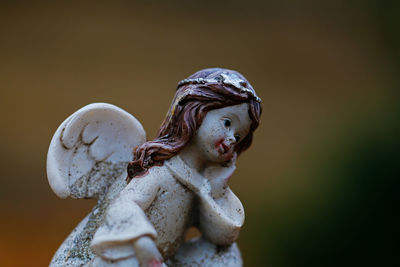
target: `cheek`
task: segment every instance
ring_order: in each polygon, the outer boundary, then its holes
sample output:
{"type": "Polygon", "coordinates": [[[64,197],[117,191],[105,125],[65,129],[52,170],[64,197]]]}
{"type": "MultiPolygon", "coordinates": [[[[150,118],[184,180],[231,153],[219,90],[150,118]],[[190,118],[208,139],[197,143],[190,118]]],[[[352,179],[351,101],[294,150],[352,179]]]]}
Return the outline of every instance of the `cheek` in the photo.
{"type": "Polygon", "coordinates": [[[219,128],[218,130],[212,131],[210,134],[210,140],[212,140],[212,143],[214,147],[215,147],[223,143],[226,137],[224,131],[221,131],[219,128]]]}
{"type": "Polygon", "coordinates": [[[223,131],[222,131],[219,129],[217,129],[209,128],[208,131],[199,132],[200,135],[204,142],[213,147],[218,144],[217,143],[217,142],[221,142],[221,140],[223,141],[225,137],[223,131]]]}
{"type": "Polygon", "coordinates": [[[222,145],[222,144],[224,140],[224,138],[222,137],[216,137],[214,140],[214,146],[217,150],[219,146],[222,145]]]}

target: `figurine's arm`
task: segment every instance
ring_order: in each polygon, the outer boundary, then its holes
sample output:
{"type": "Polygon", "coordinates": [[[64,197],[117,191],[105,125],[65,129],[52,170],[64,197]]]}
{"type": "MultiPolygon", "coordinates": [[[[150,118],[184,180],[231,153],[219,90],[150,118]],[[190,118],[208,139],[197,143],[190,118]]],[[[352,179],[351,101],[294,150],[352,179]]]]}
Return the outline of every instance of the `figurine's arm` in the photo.
{"type": "Polygon", "coordinates": [[[200,194],[199,217],[198,226],[203,235],[204,238],[217,245],[229,245],[236,241],[244,221],[244,210],[240,201],[228,187],[227,187],[222,197],[218,198],[213,198],[211,194],[200,194]]]}
{"type": "Polygon", "coordinates": [[[220,164],[211,166],[204,170],[203,175],[189,171],[183,161],[176,157],[174,163],[168,162],[170,169],[175,171],[181,182],[196,194],[200,199],[198,207],[198,218],[196,225],[202,233],[204,238],[217,245],[228,245],[233,243],[237,238],[241,227],[244,221],[244,212],[243,207],[240,201],[229,188],[227,184],[229,178],[232,174],[235,168],[234,160],[228,164],[221,166],[220,164]],[[192,174],[189,177],[185,176],[187,172],[192,174]],[[186,169],[186,171],[180,171],[186,169]]]}
{"type": "Polygon", "coordinates": [[[136,253],[136,256],[141,266],[162,267],[161,262],[162,264],[163,259],[155,244],[155,242],[148,236],[143,236],[136,240],[133,245],[136,253]]]}
{"type": "Polygon", "coordinates": [[[237,155],[235,151],[233,158],[230,161],[225,163],[221,166],[220,164],[213,165],[207,168],[204,172],[204,176],[207,178],[210,185],[210,190],[211,196],[215,199],[221,198],[226,192],[228,188],[228,184],[229,180],[236,168],[236,161],[237,155]]]}
{"type": "MultiPolygon", "coordinates": [[[[102,224],[97,230],[94,236],[90,247],[95,253],[103,258],[110,260],[116,260],[133,256],[147,250],[149,242],[140,242],[136,244],[137,241],[144,237],[148,237],[154,240],[157,234],[153,226],[149,221],[144,212],[150,205],[154,199],[159,189],[159,180],[150,174],[142,178],[133,179],[130,183],[110,205],[106,212],[105,218],[102,224]]],[[[157,250],[152,254],[157,254],[157,250]]],[[[160,255],[153,255],[156,257],[160,255]]]]}

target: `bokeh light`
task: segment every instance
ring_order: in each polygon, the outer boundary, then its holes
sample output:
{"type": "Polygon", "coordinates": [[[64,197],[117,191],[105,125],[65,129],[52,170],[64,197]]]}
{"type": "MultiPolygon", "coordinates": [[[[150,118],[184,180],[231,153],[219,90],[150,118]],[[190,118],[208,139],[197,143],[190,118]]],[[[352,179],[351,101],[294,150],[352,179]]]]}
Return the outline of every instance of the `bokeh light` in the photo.
{"type": "Polygon", "coordinates": [[[1,158],[0,199],[1,215],[0,266],[46,266],[63,240],[94,205],[94,200],[58,199],[48,185],[45,168],[47,148],[55,130],[65,118],[79,108],[91,102],[107,102],[122,107],[141,121],[150,139],[154,137],[172,100],[176,83],[199,69],[218,66],[238,70],[246,76],[263,100],[263,116],[252,147],[240,157],[237,170],[231,181],[231,187],[243,202],[246,212],[246,221],[238,241],[246,266],[390,266],[393,261],[399,262],[396,247],[399,234],[397,217],[399,160],[399,77],[397,72],[400,64],[399,35],[400,2],[392,0],[344,1],[200,1],[160,1],[51,1],[19,2],[3,1],[0,5],[0,111],[2,115],[0,137],[1,158]]]}

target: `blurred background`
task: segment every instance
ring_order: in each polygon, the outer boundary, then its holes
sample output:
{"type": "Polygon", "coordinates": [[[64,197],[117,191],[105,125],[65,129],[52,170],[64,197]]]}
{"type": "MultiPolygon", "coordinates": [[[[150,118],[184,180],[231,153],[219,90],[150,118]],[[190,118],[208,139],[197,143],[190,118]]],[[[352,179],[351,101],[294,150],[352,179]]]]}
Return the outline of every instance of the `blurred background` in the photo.
{"type": "Polygon", "coordinates": [[[399,155],[399,86],[400,44],[398,31],[400,27],[400,2],[393,0],[346,1],[342,0],[312,1],[162,1],[70,1],[0,2],[0,112],[1,120],[0,143],[0,232],[0,266],[46,266],[63,240],[95,204],[92,200],[58,199],[48,185],[45,167],[48,145],[55,130],[66,117],[84,105],[99,101],[112,103],[128,111],[141,121],[150,139],[154,137],[172,99],[177,82],[200,69],[218,66],[237,70],[246,76],[263,100],[263,116],[252,147],[240,157],[237,170],[231,181],[231,187],[245,205],[246,221],[238,241],[246,266],[393,266],[393,260],[399,262],[398,242],[399,238],[398,197],[399,155]]]}

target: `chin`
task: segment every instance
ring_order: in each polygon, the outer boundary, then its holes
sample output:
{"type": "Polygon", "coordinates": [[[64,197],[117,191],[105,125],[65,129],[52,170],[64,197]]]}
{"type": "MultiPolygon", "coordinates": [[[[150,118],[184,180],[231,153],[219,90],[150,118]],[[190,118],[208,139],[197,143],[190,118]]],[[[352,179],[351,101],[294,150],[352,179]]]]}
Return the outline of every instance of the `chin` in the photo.
{"type": "Polygon", "coordinates": [[[210,160],[214,162],[221,163],[227,162],[231,160],[233,157],[233,152],[222,153],[216,152],[211,159],[211,157],[210,156],[210,160]]]}
{"type": "Polygon", "coordinates": [[[233,154],[232,152],[228,152],[228,153],[221,155],[221,159],[222,158],[224,162],[229,161],[233,158],[233,154]]]}

